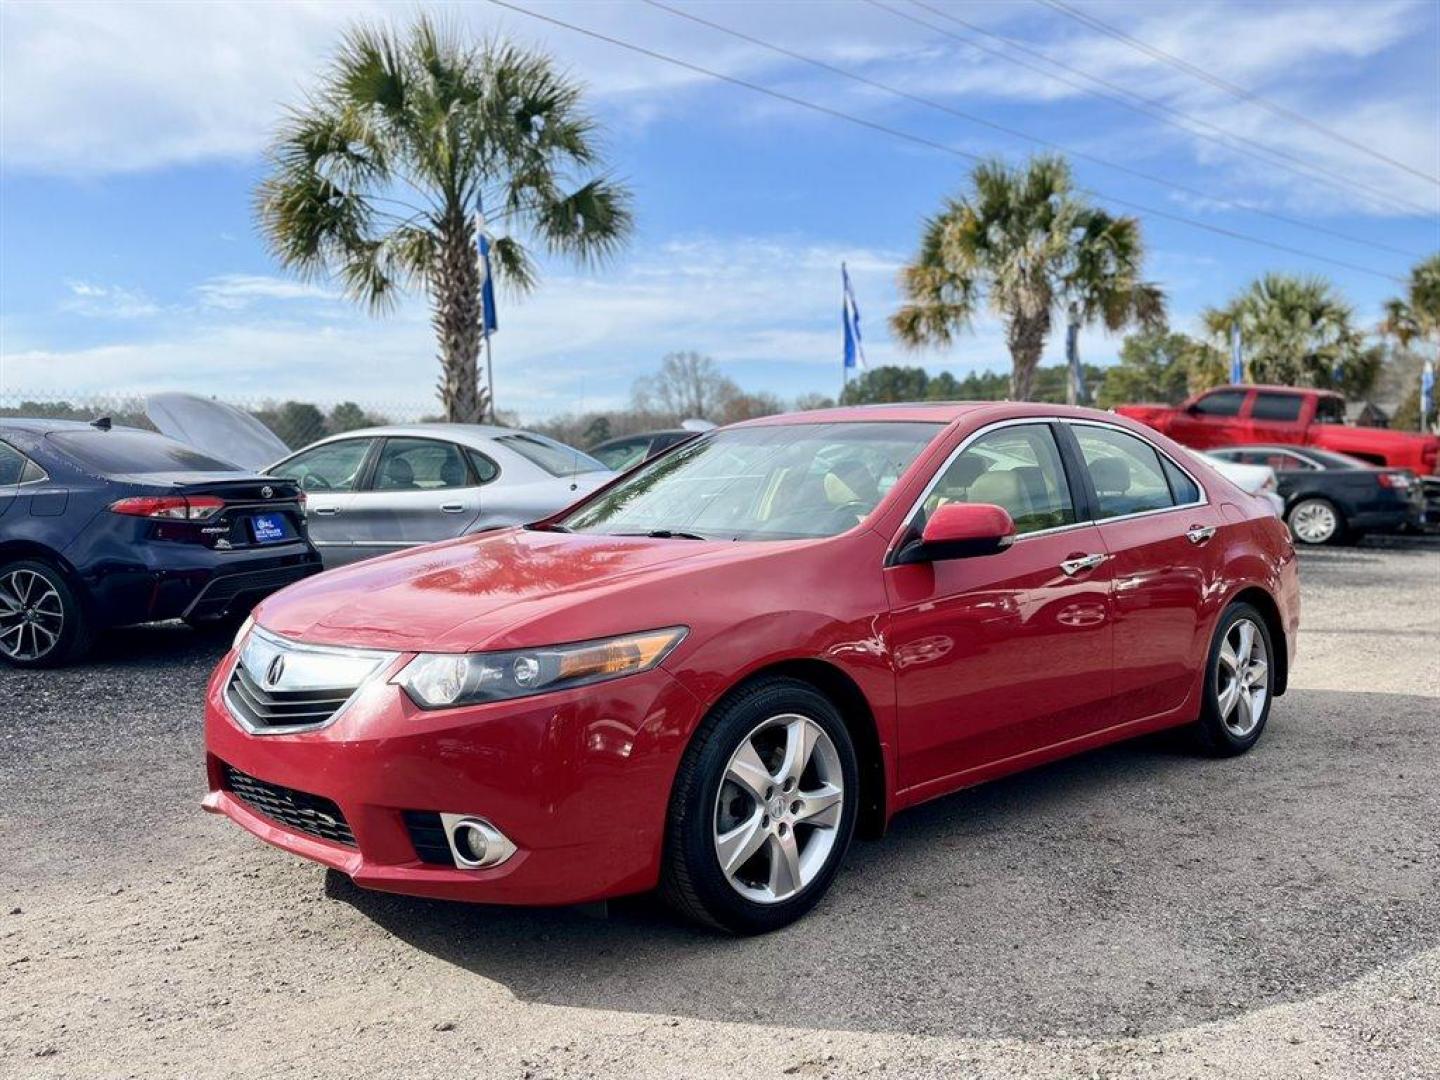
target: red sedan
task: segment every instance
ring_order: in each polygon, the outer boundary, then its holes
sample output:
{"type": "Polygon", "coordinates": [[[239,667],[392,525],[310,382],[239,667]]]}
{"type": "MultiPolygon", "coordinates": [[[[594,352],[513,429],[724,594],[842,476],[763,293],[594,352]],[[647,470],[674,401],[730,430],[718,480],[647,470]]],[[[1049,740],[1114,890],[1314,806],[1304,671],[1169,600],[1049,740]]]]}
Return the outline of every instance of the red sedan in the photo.
{"type": "Polygon", "coordinates": [[[206,697],[207,806],[271,843],[344,872],[368,889],[499,903],[560,905],[659,888],[688,915],[737,933],[774,929],[804,914],[830,886],[854,834],[878,835],[896,811],[960,788],[1141,733],[1186,725],[1209,754],[1241,754],[1261,737],[1273,697],[1284,692],[1298,627],[1297,563],[1287,530],[1266,508],[1151,429],[1107,413],[1030,404],[988,403],[854,408],[775,417],[713,431],[655,458],[552,519],[369,561],[296,583],[263,603],[214,674],[206,697]]]}

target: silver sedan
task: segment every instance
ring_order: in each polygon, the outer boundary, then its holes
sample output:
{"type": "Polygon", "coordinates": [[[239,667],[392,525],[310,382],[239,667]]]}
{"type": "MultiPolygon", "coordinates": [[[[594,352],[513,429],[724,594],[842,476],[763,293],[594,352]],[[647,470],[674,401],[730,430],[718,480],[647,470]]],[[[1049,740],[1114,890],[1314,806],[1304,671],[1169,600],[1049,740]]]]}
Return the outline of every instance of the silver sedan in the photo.
{"type": "Polygon", "coordinates": [[[266,474],[296,481],[306,494],[309,535],[328,567],[488,529],[533,521],[568,506],[616,475],[591,456],[542,435],[502,427],[445,423],[384,426],[357,430],[322,439],[266,468],[266,474]]]}

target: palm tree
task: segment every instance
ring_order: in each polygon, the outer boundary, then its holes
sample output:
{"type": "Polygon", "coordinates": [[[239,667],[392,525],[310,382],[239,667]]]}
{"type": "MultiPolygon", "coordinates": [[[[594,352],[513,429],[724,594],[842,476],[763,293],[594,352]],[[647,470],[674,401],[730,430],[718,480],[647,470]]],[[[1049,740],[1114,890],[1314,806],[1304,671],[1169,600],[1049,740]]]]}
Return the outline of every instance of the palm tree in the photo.
{"type": "Polygon", "coordinates": [[[1003,320],[1012,363],[1010,394],[1015,400],[1028,400],[1057,305],[1066,304],[1068,317],[1087,323],[1101,317],[1120,326],[1153,312],[1162,299],[1157,288],[1140,283],[1139,224],[1132,219],[1116,219],[1087,202],[1075,190],[1069,166],[1062,158],[1044,155],[1013,169],[998,161],[979,164],[971,174],[971,191],[947,201],[939,214],[925,221],[918,258],[901,272],[900,287],[906,302],[890,319],[891,330],[905,347],[949,346],[957,332],[968,328],[983,302],[1003,320]]]}
{"type": "Polygon", "coordinates": [[[493,39],[476,48],[422,16],[407,31],[365,25],[349,31],[318,90],[286,119],[271,150],[272,170],[257,191],[257,214],[262,231],[279,262],[307,278],[332,274],[351,297],[377,314],[389,309],[405,286],[422,284],[429,296],[442,369],[440,392],[447,420],[476,422],[486,414],[491,390],[479,385],[477,362],[482,335],[481,274],[477,245],[482,217],[505,234],[493,239],[490,258],[498,281],[521,293],[536,285],[536,266],[517,233],[553,252],[593,263],[613,253],[631,232],[630,193],[603,174],[595,122],[583,111],[581,88],[563,76],[548,57],[493,39]]]}
{"type": "Polygon", "coordinates": [[[1076,375],[1081,370],[1077,341],[1082,328],[1100,322],[1112,333],[1136,324],[1158,332],[1166,323],[1166,298],[1158,285],[1141,280],[1143,245],[1138,219],[1114,216],[1093,209],[1086,213],[1063,286],[1067,315],[1067,403],[1076,404],[1080,396],[1076,375]]]}
{"type": "Polygon", "coordinates": [[[1380,326],[1381,332],[1396,339],[1401,346],[1407,348],[1416,340],[1432,340],[1440,350],[1440,254],[1436,254],[1418,264],[1412,269],[1405,296],[1387,301],[1385,305],[1385,316],[1380,326]]]}
{"type": "Polygon", "coordinates": [[[1327,387],[1355,381],[1347,376],[1363,367],[1372,367],[1366,357],[1361,334],[1353,327],[1353,311],[1327,279],[1268,272],[1234,297],[1226,307],[1206,309],[1201,318],[1216,342],[1228,342],[1233,327],[1238,324],[1252,379],[1259,382],[1327,387]]]}

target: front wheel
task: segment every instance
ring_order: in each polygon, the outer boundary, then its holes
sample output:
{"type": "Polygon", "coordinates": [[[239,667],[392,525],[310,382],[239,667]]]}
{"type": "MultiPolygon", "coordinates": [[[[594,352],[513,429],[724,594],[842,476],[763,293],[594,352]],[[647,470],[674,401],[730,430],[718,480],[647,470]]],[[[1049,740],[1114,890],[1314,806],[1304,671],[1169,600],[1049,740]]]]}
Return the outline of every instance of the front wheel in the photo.
{"type": "Polygon", "coordinates": [[[817,903],[833,881],[853,835],[858,803],[858,769],[853,742],[837,708],[811,685],[795,679],[779,677],[756,682],[720,705],[702,724],[680,766],[671,803],[662,889],[666,899],[688,917],[740,935],[775,930],[801,917],[817,903]]]}
{"type": "Polygon", "coordinates": [[[1201,715],[1193,727],[1197,740],[1203,750],[1215,756],[1234,756],[1249,750],[1259,739],[1264,729],[1272,701],[1275,675],[1272,640],[1266,621],[1257,609],[1250,604],[1238,602],[1229,606],[1219,619],[1208,658],[1201,715]]]}

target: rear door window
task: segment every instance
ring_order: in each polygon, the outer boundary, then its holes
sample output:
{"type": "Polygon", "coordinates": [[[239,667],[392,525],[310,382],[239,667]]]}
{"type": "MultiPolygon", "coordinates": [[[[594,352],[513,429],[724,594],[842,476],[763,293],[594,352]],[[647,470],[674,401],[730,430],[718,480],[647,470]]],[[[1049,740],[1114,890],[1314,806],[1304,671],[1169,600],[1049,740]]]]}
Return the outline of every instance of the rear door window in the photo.
{"type": "Polygon", "coordinates": [[[77,463],[99,475],[117,475],[186,472],[239,472],[235,465],[208,456],[177,441],[158,434],[137,430],[95,430],[57,432],[47,436],[51,442],[77,463]]]}
{"type": "Polygon", "coordinates": [[[354,490],[359,478],[359,474],[374,440],[366,437],[330,443],[301,452],[270,470],[271,475],[297,482],[306,492],[349,492],[354,490]]]}
{"type": "Polygon", "coordinates": [[[382,448],[371,487],[374,491],[423,491],[470,487],[469,473],[459,447],[452,443],[422,438],[388,438],[382,448]]]}
{"type": "Polygon", "coordinates": [[[1261,391],[1257,393],[1251,412],[1251,419],[1275,422],[1292,422],[1299,420],[1303,399],[1300,395],[1277,393],[1261,391]]]}
{"type": "Polygon", "coordinates": [[[1098,500],[1097,518],[1109,518],[1168,508],[1176,504],[1160,453],[1141,438],[1111,428],[1075,425],[1073,430],[1098,500]]]}
{"type": "Polygon", "coordinates": [[[1248,391],[1240,390],[1220,390],[1201,397],[1192,407],[1191,411],[1199,415],[1215,417],[1231,417],[1238,416],[1248,391]]]}

